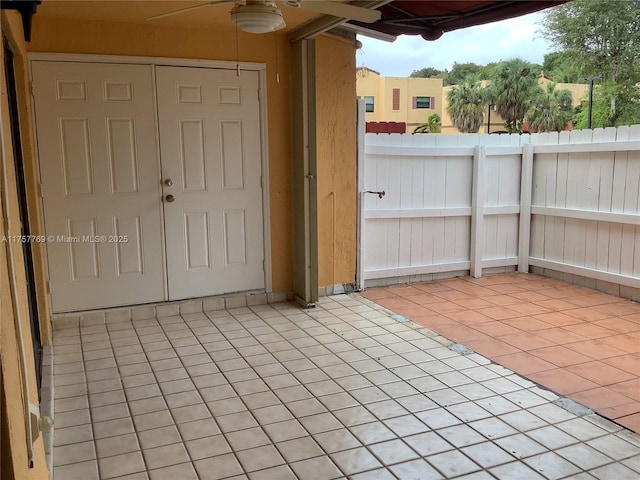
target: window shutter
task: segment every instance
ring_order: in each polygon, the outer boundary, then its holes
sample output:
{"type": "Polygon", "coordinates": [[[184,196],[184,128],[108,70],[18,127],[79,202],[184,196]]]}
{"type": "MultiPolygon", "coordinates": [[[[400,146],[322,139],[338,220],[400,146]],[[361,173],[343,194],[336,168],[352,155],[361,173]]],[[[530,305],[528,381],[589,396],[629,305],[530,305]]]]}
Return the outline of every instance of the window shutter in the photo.
{"type": "Polygon", "coordinates": [[[431,109],[435,109],[435,97],[430,97],[430,107],[431,109]]]}
{"type": "Polygon", "coordinates": [[[399,110],[400,108],[400,89],[394,87],[393,91],[392,102],[393,102],[392,109],[395,110],[399,110]]]}

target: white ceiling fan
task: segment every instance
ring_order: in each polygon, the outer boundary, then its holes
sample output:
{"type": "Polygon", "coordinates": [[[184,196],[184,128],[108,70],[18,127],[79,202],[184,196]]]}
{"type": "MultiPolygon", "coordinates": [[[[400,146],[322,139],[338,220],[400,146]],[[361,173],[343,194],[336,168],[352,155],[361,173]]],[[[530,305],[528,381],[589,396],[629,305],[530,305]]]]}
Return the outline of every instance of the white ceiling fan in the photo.
{"type": "MultiPolygon", "coordinates": [[[[232,23],[242,30],[251,33],[266,33],[278,30],[286,26],[280,11],[273,0],[215,0],[205,3],[173,11],[147,18],[147,20],[155,20],[210,6],[228,3],[235,3],[230,13],[232,23]]],[[[379,11],[330,0],[283,0],[284,4],[290,7],[306,9],[319,13],[347,19],[351,19],[366,23],[371,23],[377,21],[381,15],[379,11]]]]}

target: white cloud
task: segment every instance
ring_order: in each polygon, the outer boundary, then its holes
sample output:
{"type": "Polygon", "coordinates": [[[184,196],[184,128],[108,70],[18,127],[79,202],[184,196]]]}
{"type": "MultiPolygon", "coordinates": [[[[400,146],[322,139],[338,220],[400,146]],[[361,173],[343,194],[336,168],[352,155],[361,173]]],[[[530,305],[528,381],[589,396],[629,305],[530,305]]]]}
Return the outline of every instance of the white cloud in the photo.
{"type": "Polygon", "coordinates": [[[356,59],[359,66],[363,64],[372,69],[378,71],[384,76],[408,76],[412,71],[426,67],[450,70],[454,62],[461,63],[472,62],[483,65],[492,62],[518,57],[534,63],[542,63],[544,54],[551,52],[549,44],[537,34],[537,23],[541,16],[538,12],[530,15],[446,33],[437,41],[425,41],[419,36],[400,36],[393,44],[359,36],[363,46],[356,59]]]}

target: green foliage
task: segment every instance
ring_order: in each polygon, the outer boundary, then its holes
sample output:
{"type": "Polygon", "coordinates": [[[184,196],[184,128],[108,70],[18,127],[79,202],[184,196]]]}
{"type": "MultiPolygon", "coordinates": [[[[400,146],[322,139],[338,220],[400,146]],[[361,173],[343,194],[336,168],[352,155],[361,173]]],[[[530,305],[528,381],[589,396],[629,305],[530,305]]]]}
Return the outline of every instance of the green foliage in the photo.
{"type": "Polygon", "coordinates": [[[562,51],[565,60],[570,61],[571,67],[585,77],[598,75],[615,82],[638,81],[640,70],[640,0],[575,0],[547,10],[542,21],[542,35],[562,51]]]}
{"type": "Polygon", "coordinates": [[[464,133],[476,133],[482,124],[484,116],[485,107],[489,99],[488,90],[481,85],[480,77],[476,75],[472,75],[465,78],[463,82],[453,86],[447,94],[448,105],[447,110],[451,118],[453,125],[460,131],[464,133]]]}
{"type": "Polygon", "coordinates": [[[433,67],[425,67],[418,70],[414,70],[410,75],[410,77],[415,78],[430,78],[437,77],[447,70],[442,71],[433,67]]]}
{"type": "MultiPolygon", "coordinates": [[[[618,84],[611,82],[605,82],[594,87],[592,119],[592,128],[627,125],[640,124],[640,90],[631,83],[618,84]],[[614,105],[615,109],[612,109],[612,98],[614,105]]],[[[588,101],[584,101],[581,107],[578,108],[573,120],[576,128],[581,129],[587,128],[588,122],[588,101]]]]}
{"type": "Polygon", "coordinates": [[[510,133],[516,132],[521,133],[523,120],[532,102],[534,90],[537,85],[535,66],[530,63],[520,59],[513,59],[502,63],[492,71],[491,79],[492,83],[490,87],[491,98],[496,107],[497,112],[505,119],[505,128],[510,133]]]}
{"type": "Polygon", "coordinates": [[[448,81],[450,85],[455,85],[459,84],[464,83],[469,76],[474,75],[483,78],[483,67],[479,65],[472,62],[466,63],[460,63],[454,62],[451,70],[448,76],[448,81]]]}
{"type": "Polygon", "coordinates": [[[413,134],[420,133],[441,133],[441,118],[439,114],[435,113],[430,115],[426,123],[420,124],[414,129],[413,134]]]}
{"type": "Polygon", "coordinates": [[[529,129],[531,133],[535,133],[564,130],[571,119],[573,114],[572,103],[572,95],[570,91],[565,89],[556,89],[554,83],[548,83],[545,88],[538,86],[533,90],[533,100],[530,108],[526,115],[525,119],[529,122],[529,129]]]}
{"type": "Polygon", "coordinates": [[[555,82],[562,83],[585,83],[584,77],[585,76],[581,69],[574,64],[570,56],[564,52],[551,52],[553,53],[545,54],[542,67],[544,74],[555,82]]]}

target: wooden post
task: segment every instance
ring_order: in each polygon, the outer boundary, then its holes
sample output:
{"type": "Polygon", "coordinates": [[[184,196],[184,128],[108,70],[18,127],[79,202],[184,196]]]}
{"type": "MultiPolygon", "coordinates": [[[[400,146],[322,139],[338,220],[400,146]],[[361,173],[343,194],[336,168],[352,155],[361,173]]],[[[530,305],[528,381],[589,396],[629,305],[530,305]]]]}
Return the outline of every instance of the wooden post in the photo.
{"type": "Polygon", "coordinates": [[[532,186],[533,176],[533,145],[526,143],[523,147],[521,170],[520,214],[519,221],[518,271],[524,273],[528,273],[529,269],[530,243],[531,219],[532,186]]]}
{"type": "Polygon", "coordinates": [[[485,146],[481,145],[477,145],[474,149],[472,187],[472,203],[471,226],[470,263],[470,274],[475,278],[480,278],[482,275],[482,260],[484,248],[484,204],[486,196],[484,190],[484,166],[486,155],[485,146]]]}

